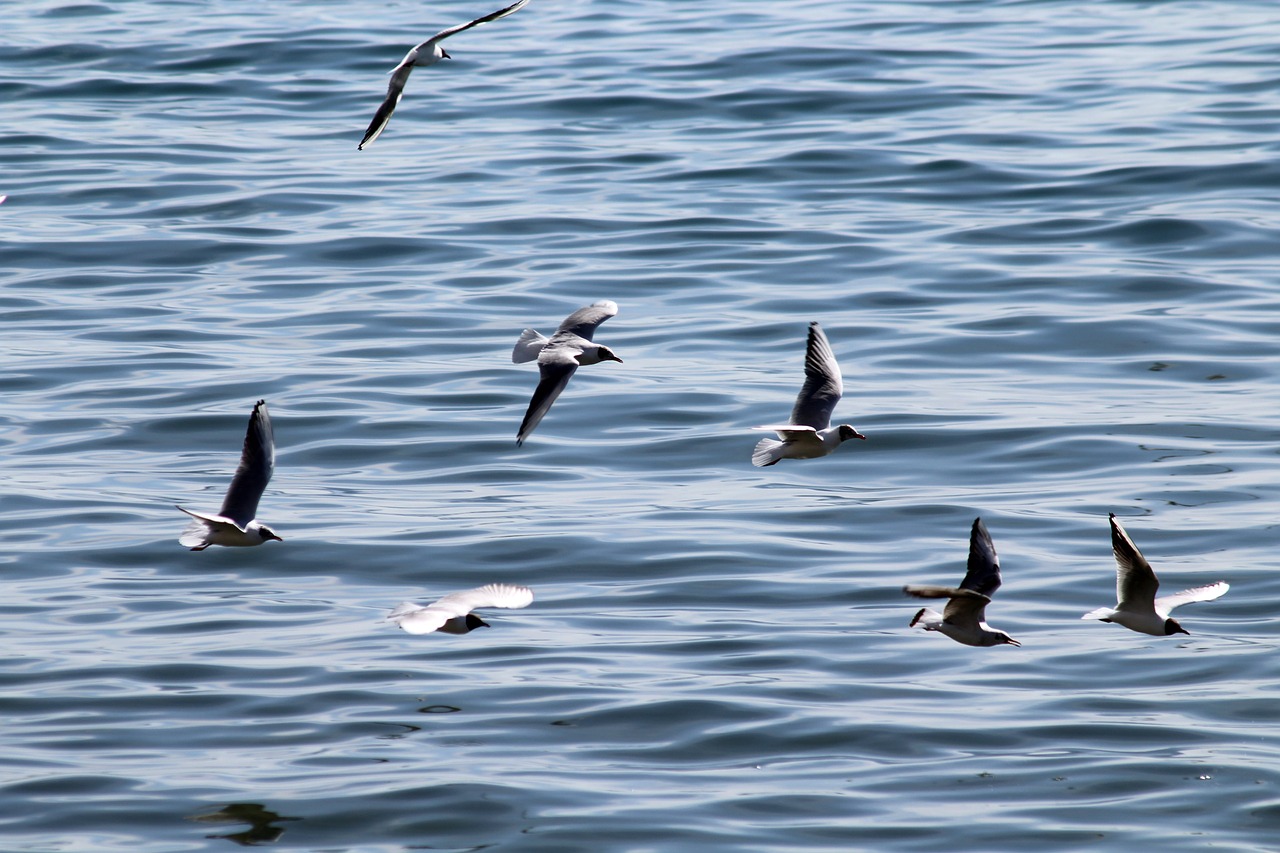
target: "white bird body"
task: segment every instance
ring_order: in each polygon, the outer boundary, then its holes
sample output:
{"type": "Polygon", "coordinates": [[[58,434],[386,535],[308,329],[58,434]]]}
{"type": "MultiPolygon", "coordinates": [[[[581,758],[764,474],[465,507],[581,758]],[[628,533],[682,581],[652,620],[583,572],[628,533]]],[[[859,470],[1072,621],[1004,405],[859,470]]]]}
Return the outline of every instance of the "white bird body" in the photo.
{"type": "Polygon", "coordinates": [[[461,25],[446,29],[410,49],[401,61],[391,72],[387,92],[358,147],[360,151],[367,145],[372,144],[385,129],[402,97],[404,88],[414,67],[427,67],[451,56],[440,45],[444,39],[463,31],[514,13],[527,4],[530,0],[518,0],[511,5],[461,25]]]}
{"type": "Polygon", "coordinates": [[[536,360],[539,366],[540,382],[535,390],[517,435],[517,444],[521,445],[537,426],[566,387],[571,377],[579,366],[596,364],[606,361],[623,362],[609,347],[592,341],[596,327],[618,313],[618,304],[608,300],[602,300],[573,312],[563,321],[556,333],[549,338],[531,329],[524,329],[512,351],[512,363],[523,363],[536,360]]]}
{"type": "Polygon", "coordinates": [[[265,400],[259,400],[252,411],[247,428],[240,461],[218,514],[203,513],[176,507],[193,518],[179,538],[179,543],[198,552],[212,545],[239,547],[255,546],[271,540],[282,541],[281,537],[255,518],[259,501],[273,473],[275,454],[273,431],[265,400]]]}
{"type": "Polygon", "coordinates": [[[1008,644],[1018,646],[1022,645],[1003,631],[994,628],[985,622],[985,607],[1001,584],[998,558],[991,538],[980,518],[976,518],[971,529],[970,549],[966,574],[959,588],[927,585],[908,585],[903,588],[905,593],[922,598],[945,598],[949,600],[941,614],[929,608],[923,608],[917,612],[908,627],[918,626],[927,631],[936,631],[962,644],[979,647],[985,647],[1008,644]]]}
{"type": "Polygon", "coordinates": [[[527,587],[498,583],[447,595],[426,607],[407,601],[400,604],[385,617],[411,634],[424,634],[437,631],[453,634],[466,634],[478,627],[489,627],[487,623],[474,614],[473,610],[484,608],[518,609],[528,606],[533,601],[533,592],[527,587]]]}
{"type": "Polygon", "coordinates": [[[1173,609],[1183,604],[1213,600],[1225,594],[1230,586],[1221,581],[1157,598],[1159,583],[1153,569],[1112,513],[1109,517],[1112,536],[1113,552],[1117,566],[1117,603],[1115,607],[1098,608],[1083,615],[1081,619],[1115,623],[1134,631],[1154,636],[1168,636],[1177,633],[1190,634],[1170,614],[1173,609]]]}
{"type": "Polygon", "coordinates": [[[849,424],[831,425],[831,416],[844,391],[839,367],[826,336],[817,322],[810,322],[806,349],[805,372],[806,378],[793,409],[790,423],[784,425],[762,426],[753,429],[777,432],[779,440],[763,439],[753,448],[752,463],[758,467],[770,466],[783,459],[810,459],[828,455],[845,441],[854,438],[867,439],[849,424]]]}

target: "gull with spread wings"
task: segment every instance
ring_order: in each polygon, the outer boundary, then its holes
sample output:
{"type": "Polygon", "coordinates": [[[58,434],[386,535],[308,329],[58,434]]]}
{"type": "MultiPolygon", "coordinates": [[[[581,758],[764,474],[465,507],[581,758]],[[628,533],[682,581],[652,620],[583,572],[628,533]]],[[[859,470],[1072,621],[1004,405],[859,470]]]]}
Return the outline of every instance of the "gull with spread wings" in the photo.
{"type": "Polygon", "coordinates": [[[570,378],[579,366],[596,364],[605,361],[623,362],[609,347],[594,343],[592,339],[597,326],[618,313],[618,304],[608,300],[602,300],[573,312],[564,320],[555,334],[548,338],[531,329],[524,329],[512,352],[512,363],[523,363],[536,360],[540,371],[540,381],[534,393],[517,435],[517,444],[521,445],[536,427],[568,384],[570,378]]]}
{"type": "Polygon", "coordinates": [[[273,430],[265,400],[258,400],[249,420],[239,465],[217,515],[200,513],[177,506],[194,519],[180,536],[179,543],[199,552],[211,545],[234,546],[255,546],[270,540],[283,541],[279,536],[255,519],[259,501],[273,474],[275,453],[273,430]]]}
{"type": "Polygon", "coordinates": [[[386,618],[412,634],[424,634],[438,631],[453,634],[465,634],[479,627],[491,627],[471,611],[481,608],[517,609],[527,607],[533,601],[533,592],[527,587],[498,583],[446,595],[427,607],[405,601],[391,611],[386,618]]]}
{"type": "Polygon", "coordinates": [[[424,67],[452,57],[439,45],[444,39],[466,30],[512,14],[526,5],[530,0],[519,0],[511,5],[461,25],[446,29],[412,48],[392,71],[386,97],[377,110],[358,148],[362,150],[367,145],[372,144],[385,129],[403,94],[403,90],[414,67],[424,67]]]}
{"type": "Polygon", "coordinates": [[[1171,611],[1182,604],[1213,600],[1228,592],[1229,584],[1221,581],[1157,598],[1159,582],[1151,566],[1117,520],[1114,514],[1109,515],[1114,556],[1117,564],[1117,603],[1115,607],[1102,607],[1089,612],[1080,618],[1119,624],[1134,631],[1155,636],[1168,636],[1177,633],[1190,634],[1176,621],[1168,616],[1171,611]]]}
{"type": "Polygon", "coordinates": [[[985,622],[985,607],[1001,585],[999,561],[993,542],[981,519],[977,518],[972,525],[967,572],[959,588],[925,585],[908,585],[903,588],[907,594],[924,598],[944,598],[949,599],[942,614],[925,607],[919,610],[908,627],[919,626],[927,631],[937,631],[960,643],[971,646],[984,647],[1006,644],[1021,646],[1019,642],[1004,632],[993,628],[985,622]]]}
{"type": "Polygon", "coordinates": [[[817,322],[811,322],[809,326],[805,362],[805,382],[797,398],[789,424],[752,428],[758,430],[775,431],[780,440],[762,439],[753,450],[752,463],[758,467],[772,466],[782,459],[806,459],[826,456],[846,440],[856,438],[865,440],[866,436],[847,424],[830,427],[832,414],[843,393],[842,380],[838,364],[825,334],[817,322]]]}

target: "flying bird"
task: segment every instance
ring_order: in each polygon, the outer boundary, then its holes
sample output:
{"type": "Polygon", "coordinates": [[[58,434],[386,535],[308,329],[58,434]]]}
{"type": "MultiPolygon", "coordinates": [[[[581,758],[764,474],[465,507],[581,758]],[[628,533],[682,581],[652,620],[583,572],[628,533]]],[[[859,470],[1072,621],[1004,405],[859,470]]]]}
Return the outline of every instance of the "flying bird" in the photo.
{"type": "Polygon", "coordinates": [[[471,611],[482,608],[519,609],[527,606],[533,601],[533,592],[527,587],[498,583],[447,595],[430,605],[424,606],[409,602],[402,602],[385,617],[411,634],[424,634],[438,631],[453,634],[466,634],[476,628],[490,626],[471,611]]]}
{"type": "Polygon", "coordinates": [[[362,150],[367,145],[372,144],[385,129],[403,94],[403,90],[414,67],[432,65],[441,60],[452,58],[440,45],[443,40],[458,33],[514,13],[526,5],[530,0],[519,0],[509,6],[464,24],[443,30],[427,40],[412,48],[392,71],[386,97],[377,110],[357,150],[362,150]]]}
{"type": "Polygon", "coordinates": [[[1152,568],[1112,513],[1109,516],[1114,556],[1117,564],[1117,604],[1114,608],[1102,607],[1085,614],[1081,619],[1091,619],[1119,624],[1134,631],[1155,636],[1167,636],[1177,633],[1190,634],[1175,620],[1169,617],[1169,613],[1178,606],[1189,603],[1213,600],[1228,592],[1229,585],[1223,581],[1156,598],[1159,582],[1152,568]]]}
{"type": "Polygon", "coordinates": [[[607,346],[593,343],[592,339],[597,326],[618,313],[618,306],[612,301],[602,300],[573,312],[563,321],[555,334],[548,338],[529,328],[523,331],[512,352],[512,363],[538,362],[541,377],[518,432],[517,439],[518,447],[532,433],[569,382],[570,378],[579,366],[596,364],[605,361],[623,362],[607,346]]]}
{"type": "Polygon", "coordinates": [[[856,438],[866,440],[865,436],[849,425],[830,426],[832,412],[844,392],[839,367],[825,334],[817,322],[811,322],[809,326],[805,362],[805,382],[798,396],[788,424],[754,427],[758,430],[775,431],[781,440],[763,439],[754,448],[752,463],[758,467],[770,466],[785,458],[806,459],[826,456],[846,440],[856,438]]]}
{"type": "Polygon", "coordinates": [[[1020,646],[1019,642],[1004,632],[993,628],[985,622],[985,607],[1002,584],[998,557],[991,538],[980,518],[976,518],[972,526],[967,572],[959,588],[924,585],[908,585],[903,588],[905,593],[922,598],[947,598],[947,602],[942,615],[926,607],[917,612],[909,627],[919,626],[927,631],[937,631],[962,644],[981,647],[1008,644],[1020,646]]]}
{"type": "Polygon", "coordinates": [[[249,420],[239,465],[217,515],[200,513],[177,506],[194,519],[180,536],[179,543],[199,552],[211,545],[236,546],[255,546],[269,540],[284,541],[278,535],[255,519],[259,501],[273,473],[275,452],[272,426],[265,400],[259,400],[255,405],[249,420]]]}

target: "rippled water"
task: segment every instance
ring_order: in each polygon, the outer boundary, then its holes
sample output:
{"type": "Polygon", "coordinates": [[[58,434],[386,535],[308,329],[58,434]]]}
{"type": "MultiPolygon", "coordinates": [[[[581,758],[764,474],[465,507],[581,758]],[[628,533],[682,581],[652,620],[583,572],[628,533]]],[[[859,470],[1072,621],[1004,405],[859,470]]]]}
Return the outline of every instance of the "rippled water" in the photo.
{"type": "Polygon", "coordinates": [[[16,851],[181,851],[260,843],[298,850],[1273,850],[1280,829],[1280,691],[1276,686],[1277,225],[1279,5],[1239,2],[548,2],[449,40],[453,60],[414,73],[390,128],[368,151],[355,151],[392,68],[411,44],[496,3],[100,2],[28,4],[8,14],[0,70],[7,129],[0,151],[4,348],[0,533],[4,566],[0,848],[16,851]],[[808,321],[825,327],[846,375],[840,416],[871,437],[825,459],[751,468],[752,426],[786,417],[800,383],[808,321]],[[216,510],[256,398],[271,404],[280,455],[259,515],[287,539],[255,549],[182,550],[177,503],[216,510]],[[974,650],[906,627],[917,607],[900,585],[959,581],[972,518],[984,517],[1003,559],[1005,584],[987,614],[1024,646],[974,650]],[[513,440],[538,374],[508,358],[521,327],[550,331],[570,310],[605,297],[622,309],[597,335],[626,361],[584,368],[524,448],[513,440]],[[1114,595],[1107,512],[1117,512],[1171,590],[1226,579],[1228,596],[1178,612],[1191,636],[1153,638],[1078,618],[1114,595]],[[534,587],[532,608],[485,613],[494,627],[465,636],[408,636],[381,621],[390,606],[500,580],[534,587]]]}

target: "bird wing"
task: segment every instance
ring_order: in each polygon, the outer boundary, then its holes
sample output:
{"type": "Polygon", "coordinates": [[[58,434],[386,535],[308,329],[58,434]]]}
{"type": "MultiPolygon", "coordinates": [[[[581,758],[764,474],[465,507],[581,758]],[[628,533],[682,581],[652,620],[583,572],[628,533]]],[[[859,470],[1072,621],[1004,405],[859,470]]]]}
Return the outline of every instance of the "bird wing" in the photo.
{"type": "Polygon", "coordinates": [[[530,0],[519,0],[511,5],[461,25],[455,26],[441,31],[418,46],[421,48],[434,42],[438,42],[455,34],[509,15],[524,7],[530,0]]]}
{"type": "Polygon", "coordinates": [[[1228,591],[1230,585],[1222,581],[1186,590],[1167,596],[1157,598],[1153,604],[1160,615],[1167,618],[1170,611],[1183,604],[1213,600],[1222,596],[1228,591]]]}
{"type": "Polygon", "coordinates": [[[524,363],[536,360],[543,347],[548,343],[549,339],[532,329],[525,328],[522,332],[512,352],[512,363],[524,363]]]}
{"type": "Polygon", "coordinates": [[[568,316],[560,325],[558,332],[568,332],[591,341],[596,328],[602,323],[618,313],[618,305],[610,300],[601,300],[589,306],[579,309],[568,316]]]}
{"type": "Polygon", "coordinates": [[[538,425],[558,397],[562,393],[578,366],[575,356],[579,351],[575,348],[566,346],[556,347],[545,347],[538,359],[540,371],[540,381],[534,392],[518,433],[517,444],[522,444],[525,439],[538,425]]]}
{"type": "Polygon", "coordinates": [[[275,453],[273,431],[265,400],[258,400],[249,419],[240,462],[220,509],[220,515],[233,521],[242,528],[255,518],[260,498],[271,478],[274,468],[275,453]]]}
{"type": "Polygon", "coordinates": [[[837,362],[825,334],[817,322],[811,322],[809,326],[805,364],[805,382],[797,398],[791,417],[791,423],[809,425],[820,431],[829,427],[832,413],[843,392],[842,380],[837,362]]]}
{"type": "Polygon", "coordinates": [[[993,542],[981,519],[976,518],[971,529],[970,547],[966,574],[960,586],[991,598],[1000,587],[1002,582],[998,558],[993,542]]]}
{"type": "Polygon", "coordinates": [[[1117,565],[1117,609],[1146,611],[1154,607],[1154,601],[1159,582],[1152,568],[1117,520],[1115,514],[1109,514],[1112,537],[1113,551],[1117,565]]]}
{"type": "Polygon", "coordinates": [[[789,440],[806,434],[811,435],[815,434],[816,430],[811,426],[800,425],[796,424],[787,424],[785,425],[771,425],[752,427],[753,430],[770,431],[774,431],[782,440],[789,440]]]}
{"type": "Polygon", "coordinates": [[[404,86],[413,69],[413,63],[407,59],[417,51],[416,47],[408,53],[397,67],[392,70],[392,78],[387,85],[387,97],[384,98],[365,132],[365,136],[356,147],[356,151],[364,151],[366,145],[371,145],[385,130],[404,93],[404,86]]]}
{"type": "Polygon", "coordinates": [[[450,619],[457,615],[434,606],[423,606],[407,601],[401,603],[388,614],[386,619],[395,623],[405,631],[412,634],[424,634],[436,631],[450,619]]]}
{"type": "Polygon", "coordinates": [[[986,595],[971,589],[946,587],[929,585],[905,585],[902,590],[907,594],[922,598],[949,598],[943,612],[944,620],[960,627],[967,627],[976,629],[985,618],[985,607],[991,599],[986,595]]]}

